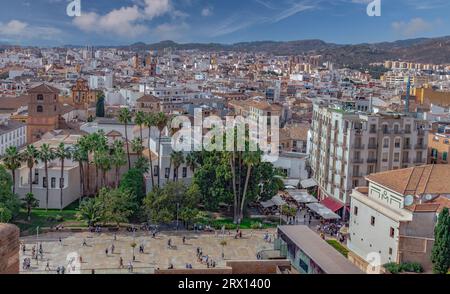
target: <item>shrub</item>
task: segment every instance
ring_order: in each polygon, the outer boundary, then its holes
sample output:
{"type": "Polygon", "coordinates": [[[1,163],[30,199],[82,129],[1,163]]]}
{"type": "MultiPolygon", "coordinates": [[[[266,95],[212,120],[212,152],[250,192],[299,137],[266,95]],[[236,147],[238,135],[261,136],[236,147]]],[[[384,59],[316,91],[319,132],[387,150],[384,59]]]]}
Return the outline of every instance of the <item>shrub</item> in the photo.
{"type": "Polygon", "coordinates": [[[252,228],[250,229],[256,230],[261,228],[262,226],[262,224],[258,222],[253,222],[250,227],[252,228]]]}
{"type": "Polygon", "coordinates": [[[327,243],[330,245],[342,254],[343,256],[348,257],[348,253],[349,253],[348,249],[341,245],[338,241],[334,240],[327,240],[327,243]]]}
{"type": "Polygon", "coordinates": [[[391,262],[393,263],[384,264],[385,269],[389,271],[390,273],[395,274],[401,273],[404,272],[417,273],[421,273],[424,271],[422,265],[418,263],[414,263],[410,262],[399,264],[391,262]]]}
{"type": "Polygon", "coordinates": [[[397,274],[401,272],[401,268],[399,264],[395,263],[389,263],[384,265],[384,268],[392,274],[397,274]]]}

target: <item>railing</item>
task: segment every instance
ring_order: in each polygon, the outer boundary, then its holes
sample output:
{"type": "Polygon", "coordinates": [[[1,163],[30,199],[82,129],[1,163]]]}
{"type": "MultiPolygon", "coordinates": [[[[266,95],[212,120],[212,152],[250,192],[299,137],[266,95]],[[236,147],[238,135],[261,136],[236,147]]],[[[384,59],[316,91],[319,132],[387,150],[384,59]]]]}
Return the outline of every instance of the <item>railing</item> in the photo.
{"type": "Polygon", "coordinates": [[[416,150],[423,149],[425,149],[425,145],[423,144],[416,144],[415,147],[416,150]]]}
{"type": "Polygon", "coordinates": [[[368,158],[367,161],[367,163],[377,163],[378,161],[378,159],[376,158],[368,158]]]}
{"type": "Polygon", "coordinates": [[[357,159],[352,159],[351,162],[357,164],[362,164],[364,160],[361,158],[355,158],[357,159]]]}
{"type": "Polygon", "coordinates": [[[368,147],[368,149],[377,149],[378,147],[378,145],[376,144],[369,144],[368,147]]]}
{"type": "Polygon", "coordinates": [[[403,146],[403,150],[410,150],[411,148],[411,144],[404,144],[403,146]]]}
{"type": "Polygon", "coordinates": [[[425,164],[425,160],[421,159],[415,159],[414,163],[419,164],[425,164]]]}
{"type": "Polygon", "coordinates": [[[365,149],[365,145],[361,144],[355,144],[353,147],[353,149],[358,150],[363,150],[365,149]]]}

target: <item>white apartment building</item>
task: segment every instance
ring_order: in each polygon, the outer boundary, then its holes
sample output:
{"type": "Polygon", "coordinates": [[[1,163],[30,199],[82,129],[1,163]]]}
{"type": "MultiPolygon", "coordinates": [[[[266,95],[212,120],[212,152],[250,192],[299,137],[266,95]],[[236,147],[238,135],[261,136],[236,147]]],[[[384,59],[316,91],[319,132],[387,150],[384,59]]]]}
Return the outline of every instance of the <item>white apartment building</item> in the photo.
{"type": "Polygon", "coordinates": [[[392,262],[398,263],[407,262],[415,262],[420,263],[426,271],[432,268],[430,257],[434,241],[434,230],[439,212],[445,207],[450,207],[450,183],[448,179],[450,175],[450,165],[426,165],[406,169],[384,172],[371,175],[366,178],[369,183],[368,187],[359,187],[353,190],[351,197],[351,215],[349,225],[349,232],[348,247],[351,251],[350,258],[363,269],[371,271],[372,267],[366,268],[371,261],[373,266],[377,267],[392,262]]]}
{"type": "Polygon", "coordinates": [[[92,89],[112,89],[113,87],[113,75],[111,74],[106,74],[104,75],[95,75],[89,76],[89,87],[92,89]]]}
{"type": "Polygon", "coordinates": [[[427,127],[426,122],[400,114],[376,113],[378,114],[359,112],[345,108],[341,105],[323,104],[315,104],[313,110],[313,120],[310,132],[310,163],[315,179],[319,186],[319,199],[331,198],[335,202],[332,208],[346,219],[350,202],[349,196],[353,188],[366,184],[364,177],[373,173],[422,165],[427,162],[427,127]]]}
{"type": "Polygon", "coordinates": [[[13,120],[9,120],[9,115],[5,116],[0,114],[0,157],[4,156],[7,148],[14,146],[19,149],[26,144],[27,132],[27,128],[26,124],[13,120]]]}

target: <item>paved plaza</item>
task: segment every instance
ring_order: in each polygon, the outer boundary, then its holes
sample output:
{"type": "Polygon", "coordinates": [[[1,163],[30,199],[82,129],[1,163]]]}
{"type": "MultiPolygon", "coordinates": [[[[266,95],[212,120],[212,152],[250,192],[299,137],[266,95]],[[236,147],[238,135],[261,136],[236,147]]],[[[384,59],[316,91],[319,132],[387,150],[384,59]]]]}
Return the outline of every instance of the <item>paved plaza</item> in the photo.
{"type": "Polygon", "coordinates": [[[185,268],[187,264],[192,264],[193,268],[206,268],[207,266],[198,261],[196,250],[199,246],[205,255],[216,262],[216,267],[224,267],[226,260],[255,260],[258,252],[273,249],[273,243],[264,242],[264,235],[268,232],[273,240],[274,230],[266,230],[256,231],[244,230],[242,239],[234,239],[235,231],[227,232],[226,235],[189,232],[161,232],[154,239],[150,233],[144,232],[129,233],[125,232],[117,233],[115,241],[114,233],[50,233],[39,235],[37,243],[36,236],[25,237],[20,240],[26,247],[25,255],[21,248],[20,256],[21,264],[25,258],[32,258],[32,247],[42,243],[43,259],[31,259],[31,266],[28,270],[21,268],[21,273],[43,273],[55,274],[57,266],[64,266],[67,274],[72,268],[82,273],[92,273],[93,268],[96,274],[105,273],[129,273],[128,266],[132,262],[134,273],[153,273],[155,268],[165,269],[171,264],[176,268],[185,268]],[[136,259],[133,263],[133,242],[137,245],[134,252],[136,259]],[[145,253],[139,253],[139,248],[143,244],[145,253]],[[120,258],[123,259],[124,268],[120,268],[120,258]],[[168,239],[172,241],[172,248],[168,248],[168,239]],[[221,245],[222,239],[227,242],[226,247],[221,245]],[[183,246],[182,236],[186,236],[186,241],[183,246]],[[74,266],[67,266],[71,261],[75,261],[74,266]],[[115,248],[114,253],[110,252],[113,244],[115,248]],[[224,250],[225,261],[222,258],[222,250],[224,250]],[[82,246],[85,240],[87,246],[82,246]],[[48,262],[50,270],[46,267],[48,262]],[[81,264],[78,262],[81,256],[81,264]]]}

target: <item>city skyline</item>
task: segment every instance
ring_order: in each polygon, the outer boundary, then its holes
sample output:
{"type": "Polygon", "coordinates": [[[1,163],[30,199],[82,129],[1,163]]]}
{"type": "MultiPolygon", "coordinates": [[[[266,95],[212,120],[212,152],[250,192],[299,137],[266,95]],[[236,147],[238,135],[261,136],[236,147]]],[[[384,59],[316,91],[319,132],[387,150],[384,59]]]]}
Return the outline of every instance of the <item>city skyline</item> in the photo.
{"type": "Polygon", "coordinates": [[[79,45],[110,46],[125,45],[137,42],[154,43],[164,40],[172,40],[182,43],[198,42],[203,43],[211,42],[228,44],[241,42],[266,40],[281,41],[312,39],[320,39],[327,42],[343,44],[372,43],[424,37],[434,37],[450,35],[450,27],[445,16],[450,8],[450,3],[442,0],[420,1],[397,0],[393,1],[382,1],[381,17],[369,17],[365,11],[370,0],[318,0],[286,1],[250,0],[246,1],[160,0],[81,1],[81,17],[71,17],[66,14],[66,8],[71,1],[62,0],[12,1],[1,0],[0,4],[5,8],[0,13],[0,43],[19,45],[52,46],[59,46],[67,44],[79,45]]]}

